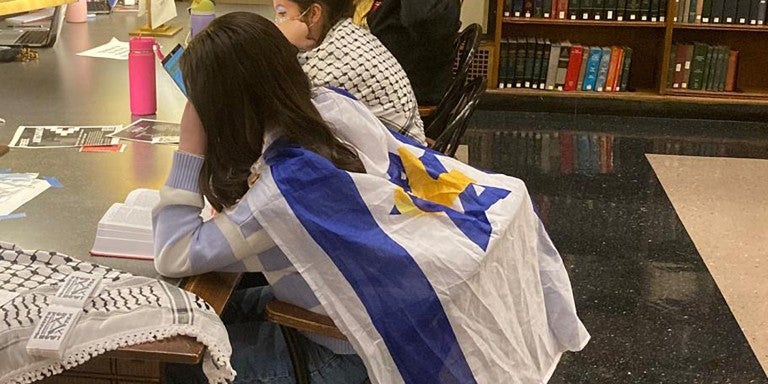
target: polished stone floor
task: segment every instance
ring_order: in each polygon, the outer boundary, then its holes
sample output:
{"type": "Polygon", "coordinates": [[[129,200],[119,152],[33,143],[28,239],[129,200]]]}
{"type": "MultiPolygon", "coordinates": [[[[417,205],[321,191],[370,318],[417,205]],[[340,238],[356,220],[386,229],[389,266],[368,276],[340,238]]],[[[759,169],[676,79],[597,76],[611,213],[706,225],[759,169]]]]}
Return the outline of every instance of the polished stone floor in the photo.
{"type": "Polygon", "coordinates": [[[565,354],[549,383],[757,383],[768,384],[768,349],[764,314],[768,309],[767,281],[768,247],[768,223],[762,203],[768,195],[768,168],[764,166],[768,157],[768,123],[737,122],[489,111],[477,111],[466,135],[470,165],[519,177],[526,182],[540,214],[570,273],[578,312],[593,338],[582,352],[565,354]],[[740,176],[707,183],[708,173],[726,175],[738,171],[740,176]],[[729,217],[729,212],[749,213],[755,211],[749,204],[761,204],[757,214],[729,217]],[[719,160],[715,163],[701,163],[702,159],[719,160]],[[744,231],[722,230],[739,226],[744,231]],[[723,163],[722,158],[739,161],[723,163]],[[750,186],[755,179],[763,182],[750,186]]]}

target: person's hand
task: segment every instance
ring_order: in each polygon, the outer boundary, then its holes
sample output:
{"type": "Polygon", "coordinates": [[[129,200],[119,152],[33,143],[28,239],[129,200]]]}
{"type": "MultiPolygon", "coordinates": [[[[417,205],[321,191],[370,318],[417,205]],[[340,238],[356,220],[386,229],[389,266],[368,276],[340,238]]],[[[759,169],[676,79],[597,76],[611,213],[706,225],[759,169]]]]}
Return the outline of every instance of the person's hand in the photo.
{"type": "Polygon", "coordinates": [[[277,25],[277,26],[289,41],[301,51],[307,51],[313,49],[316,45],[316,40],[309,38],[309,28],[305,23],[298,19],[287,19],[277,25]]]}
{"type": "Polygon", "coordinates": [[[207,138],[201,121],[193,105],[188,100],[187,102],[181,120],[180,127],[179,150],[195,155],[204,156],[205,154],[207,138]]]}

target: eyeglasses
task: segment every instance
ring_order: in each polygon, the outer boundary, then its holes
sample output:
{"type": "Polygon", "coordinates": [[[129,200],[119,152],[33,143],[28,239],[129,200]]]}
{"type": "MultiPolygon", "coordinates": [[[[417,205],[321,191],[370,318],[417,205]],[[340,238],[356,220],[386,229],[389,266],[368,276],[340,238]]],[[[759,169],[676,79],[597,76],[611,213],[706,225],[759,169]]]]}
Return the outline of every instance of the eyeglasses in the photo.
{"type": "Polygon", "coordinates": [[[308,6],[299,16],[295,17],[291,17],[276,15],[274,21],[275,24],[278,25],[286,21],[291,20],[296,20],[300,19],[305,16],[308,12],[310,8],[308,6]]]}

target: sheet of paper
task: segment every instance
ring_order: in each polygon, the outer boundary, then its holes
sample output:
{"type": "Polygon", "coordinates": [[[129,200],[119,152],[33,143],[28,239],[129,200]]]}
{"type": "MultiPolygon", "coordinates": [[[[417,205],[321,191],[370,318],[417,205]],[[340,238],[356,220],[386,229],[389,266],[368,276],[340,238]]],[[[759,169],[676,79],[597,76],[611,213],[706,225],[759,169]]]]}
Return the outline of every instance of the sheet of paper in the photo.
{"type": "Polygon", "coordinates": [[[77,55],[82,56],[120,60],[127,60],[129,51],[129,43],[121,41],[114,37],[109,42],[103,45],[86,50],[77,54],[77,55]]]}
{"type": "Polygon", "coordinates": [[[119,126],[19,126],[8,146],[12,147],[35,148],[52,148],[75,147],[98,145],[111,145],[118,144],[118,140],[107,136],[119,130],[123,127],[119,126]]]}
{"type": "Polygon", "coordinates": [[[37,179],[37,174],[33,173],[24,174],[14,173],[0,173],[0,215],[8,215],[50,187],[50,185],[46,180],[37,179]]]}
{"type": "Polygon", "coordinates": [[[148,0],[151,1],[150,8],[150,28],[155,29],[162,25],[164,23],[176,17],[176,8],[174,0],[148,0]]]}
{"type": "Polygon", "coordinates": [[[120,131],[110,134],[111,137],[134,141],[147,142],[155,144],[179,144],[180,125],[176,123],[145,119],[140,119],[120,131]]]}

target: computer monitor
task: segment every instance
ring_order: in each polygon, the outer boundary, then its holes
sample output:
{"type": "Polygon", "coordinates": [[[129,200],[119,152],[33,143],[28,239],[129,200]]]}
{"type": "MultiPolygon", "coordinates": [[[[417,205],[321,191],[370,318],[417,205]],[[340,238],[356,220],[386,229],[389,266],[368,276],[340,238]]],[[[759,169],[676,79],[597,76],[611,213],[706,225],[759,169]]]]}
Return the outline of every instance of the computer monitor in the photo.
{"type": "Polygon", "coordinates": [[[0,17],[8,15],[15,14],[42,9],[45,8],[52,7],[64,4],[76,2],[76,0],[0,0],[0,17]]]}

